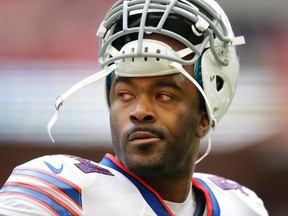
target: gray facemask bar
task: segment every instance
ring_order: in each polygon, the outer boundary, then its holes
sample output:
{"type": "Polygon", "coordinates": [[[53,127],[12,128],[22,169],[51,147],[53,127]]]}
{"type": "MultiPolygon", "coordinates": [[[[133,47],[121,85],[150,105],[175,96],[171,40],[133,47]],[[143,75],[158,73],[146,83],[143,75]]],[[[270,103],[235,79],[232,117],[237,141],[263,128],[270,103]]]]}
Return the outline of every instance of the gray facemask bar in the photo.
{"type": "Polygon", "coordinates": [[[198,10],[197,8],[187,1],[167,0],[156,0],[151,3],[149,1],[143,1],[144,6],[139,4],[139,1],[125,1],[121,4],[116,5],[107,13],[112,16],[106,17],[102,23],[97,33],[98,36],[102,38],[102,47],[100,47],[99,62],[102,66],[106,66],[120,59],[129,58],[133,56],[124,54],[107,58],[106,51],[116,39],[128,34],[139,33],[138,40],[138,52],[134,54],[137,56],[141,55],[147,57],[164,58],[174,62],[178,62],[182,65],[193,65],[201,55],[204,49],[209,46],[216,60],[223,65],[228,65],[228,60],[216,51],[215,46],[221,46],[226,47],[232,44],[233,39],[228,36],[226,27],[219,15],[203,2],[194,0],[195,3],[211,14],[214,19],[212,20],[198,10]],[[189,60],[186,60],[170,56],[164,56],[160,54],[153,56],[144,53],[140,53],[145,32],[149,32],[168,36],[186,45],[195,54],[193,58],[189,60]],[[197,29],[198,34],[203,34],[205,31],[205,36],[202,43],[197,47],[180,35],[169,30],[163,29],[163,26],[167,17],[171,13],[179,14],[195,23],[195,25],[191,26],[191,33],[197,29]],[[164,12],[164,14],[156,27],[150,26],[145,26],[146,16],[148,12],[152,12],[159,11],[164,12]],[[139,27],[128,27],[128,13],[143,13],[139,27]],[[117,17],[123,17],[123,30],[122,30],[109,36],[109,31],[113,32],[113,27],[109,29],[114,23],[117,17]],[[169,6],[161,5],[163,3],[169,3],[169,6]],[[213,34],[215,34],[217,39],[214,39],[213,34]],[[160,4],[153,4],[154,2],[160,4]]]}

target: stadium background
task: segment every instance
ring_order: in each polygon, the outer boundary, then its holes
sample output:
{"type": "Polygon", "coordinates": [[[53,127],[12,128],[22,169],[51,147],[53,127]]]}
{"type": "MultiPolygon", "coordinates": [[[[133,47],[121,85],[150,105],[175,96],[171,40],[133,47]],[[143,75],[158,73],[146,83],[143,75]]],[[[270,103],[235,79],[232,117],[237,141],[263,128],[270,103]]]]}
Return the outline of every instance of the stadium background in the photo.
{"type": "MultiPolygon", "coordinates": [[[[108,120],[108,111],[103,97],[104,93],[103,80],[83,89],[67,100],[62,108],[60,117],[52,132],[57,143],[51,142],[46,131],[46,126],[54,111],[54,102],[55,98],[81,79],[98,71],[97,59],[98,43],[95,33],[106,10],[114,1],[109,0],[79,1],[75,0],[65,1],[9,0],[11,1],[0,1],[0,162],[0,188],[15,166],[33,158],[47,154],[63,153],[77,155],[97,161],[107,152],[112,152],[108,120]]],[[[288,5],[286,0],[269,1],[265,0],[240,1],[218,0],[229,16],[236,35],[243,34],[246,39],[246,45],[240,47],[241,67],[239,86],[230,110],[220,123],[213,137],[213,149],[211,154],[197,166],[197,171],[215,173],[240,182],[256,191],[264,201],[271,216],[287,216],[288,190],[288,116],[288,63],[287,59],[288,45],[288,16],[286,12],[288,5]]],[[[206,144],[204,139],[203,150],[206,144]]]]}

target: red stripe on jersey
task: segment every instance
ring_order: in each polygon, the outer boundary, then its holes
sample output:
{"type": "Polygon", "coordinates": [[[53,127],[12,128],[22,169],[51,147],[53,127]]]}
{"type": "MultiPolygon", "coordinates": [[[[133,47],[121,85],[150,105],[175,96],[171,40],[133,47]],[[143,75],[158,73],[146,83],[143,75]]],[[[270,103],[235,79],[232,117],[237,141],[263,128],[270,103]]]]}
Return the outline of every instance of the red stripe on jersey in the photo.
{"type": "MultiPolygon", "coordinates": [[[[37,191],[45,195],[61,206],[65,208],[69,211],[74,215],[78,215],[77,212],[76,212],[68,205],[53,195],[44,190],[39,188],[40,187],[35,187],[35,186],[24,183],[16,182],[6,182],[5,185],[20,186],[20,187],[29,188],[33,190],[37,191]]],[[[26,197],[30,199],[31,199],[35,201],[35,198],[30,197],[26,197]]],[[[42,206],[46,207],[46,205],[44,205],[42,206]]],[[[42,202],[38,202],[40,203],[42,204],[42,202]]]]}
{"type": "Polygon", "coordinates": [[[206,189],[206,188],[195,179],[193,177],[192,181],[192,185],[196,188],[202,191],[204,194],[206,200],[207,210],[207,216],[212,216],[213,208],[213,206],[209,192],[206,189]]]}
{"type": "MultiPolygon", "coordinates": [[[[62,177],[51,173],[43,169],[35,168],[24,167],[16,169],[19,170],[27,170],[34,171],[46,174],[47,175],[54,179],[56,179],[66,184],[70,187],[74,189],[78,194],[82,194],[82,189],[77,185],[70,181],[65,178],[62,177]]],[[[82,205],[80,205],[71,198],[73,197],[71,197],[68,199],[73,201],[72,202],[76,204],[81,211],[82,209],[82,205]]],[[[12,175],[19,175],[22,173],[13,172],[12,175]]],[[[61,191],[60,192],[63,196],[65,193],[61,191]]],[[[40,182],[41,179],[37,177],[36,177],[40,182]]],[[[26,176],[28,176],[27,174],[26,176]]],[[[57,192],[59,192],[58,190],[57,192]]]]}
{"type": "MultiPolygon", "coordinates": [[[[83,210],[82,206],[81,206],[77,203],[69,196],[56,186],[48,182],[33,176],[24,175],[22,174],[15,173],[12,175],[22,176],[26,178],[28,178],[36,180],[46,185],[55,191],[60,195],[67,198],[69,200],[73,203],[81,210],[83,210]]],[[[54,179],[55,178],[57,177],[53,175],[54,179]]],[[[44,172],[42,169],[41,172],[44,172]]],[[[59,177],[56,178],[60,179],[59,177]]],[[[67,182],[68,181],[64,182],[67,183],[67,182]]],[[[47,171],[46,173],[48,174],[47,171]]],[[[61,180],[62,182],[62,177],[61,180]]],[[[34,170],[36,170],[35,168],[34,170]]],[[[39,169],[38,171],[40,171],[39,169]]],[[[50,176],[50,173],[49,174],[50,176]]],[[[81,192],[81,189],[80,190],[81,192]]]]}
{"type": "Polygon", "coordinates": [[[16,168],[20,170],[21,169],[25,170],[25,169],[38,171],[41,172],[42,172],[52,177],[60,180],[64,182],[72,187],[80,193],[81,193],[81,188],[77,185],[70,181],[65,178],[62,177],[54,174],[52,174],[49,172],[43,169],[34,168],[26,167],[22,167],[20,168],[16,168]]]}

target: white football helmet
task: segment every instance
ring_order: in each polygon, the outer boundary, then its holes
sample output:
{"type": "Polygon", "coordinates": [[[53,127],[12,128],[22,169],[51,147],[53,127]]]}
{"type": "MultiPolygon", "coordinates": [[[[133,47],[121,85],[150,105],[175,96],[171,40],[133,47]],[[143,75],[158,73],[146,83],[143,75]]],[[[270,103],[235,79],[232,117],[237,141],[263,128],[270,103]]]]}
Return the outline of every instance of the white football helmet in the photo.
{"type": "Polygon", "coordinates": [[[235,91],[239,70],[237,51],[235,46],[244,42],[243,37],[235,38],[227,16],[217,3],[213,0],[165,0],[135,1],[132,0],[128,1],[118,1],[107,13],[99,29],[97,34],[100,38],[100,46],[99,63],[104,67],[112,64],[116,64],[115,74],[121,76],[157,76],[183,72],[185,76],[188,74],[183,71],[182,65],[195,65],[195,76],[199,85],[197,85],[205,100],[207,109],[209,115],[211,128],[215,127],[217,123],[229,107],[235,91]],[[164,35],[172,38],[182,43],[185,47],[183,50],[176,52],[167,45],[156,41],[145,39],[145,35],[154,33],[164,35]],[[188,60],[182,58],[192,53],[192,58],[188,60]]]}
{"type": "MultiPolygon", "coordinates": [[[[107,81],[107,91],[109,91],[111,77],[115,74],[119,76],[136,77],[158,76],[176,73],[181,73],[184,75],[196,85],[204,100],[208,114],[210,123],[210,129],[214,129],[219,121],[227,110],[233,98],[239,73],[239,64],[236,46],[245,43],[243,37],[235,37],[228,19],[221,7],[213,0],[120,0],[112,6],[104,18],[96,35],[100,37],[99,62],[103,70],[81,81],[56,99],[55,105],[57,112],[65,99],[84,86],[104,77],[108,76],[107,81]],[[164,35],[178,41],[186,47],[179,51],[175,51],[171,47],[164,43],[159,41],[145,38],[149,34],[157,34],[164,35]],[[194,65],[195,71],[194,78],[183,69],[183,65],[194,65]],[[190,59],[184,58],[191,55],[190,59]]],[[[58,111],[54,116],[48,124],[49,135],[51,135],[50,131],[58,116],[58,111]]]]}

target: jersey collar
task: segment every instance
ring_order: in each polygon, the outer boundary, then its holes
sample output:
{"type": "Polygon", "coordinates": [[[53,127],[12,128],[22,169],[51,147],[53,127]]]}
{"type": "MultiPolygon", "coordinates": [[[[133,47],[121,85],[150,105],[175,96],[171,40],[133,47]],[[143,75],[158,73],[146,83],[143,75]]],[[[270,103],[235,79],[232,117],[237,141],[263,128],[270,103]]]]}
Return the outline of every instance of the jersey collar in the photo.
{"type": "MultiPolygon", "coordinates": [[[[166,216],[172,216],[173,214],[166,204],[164,202],[160,195],[151,187],[146,183],[138,176],[131,172],[113,156],[110,154],[106,154],[104,158],[102,159],[100,163],[113,169],[119,172],[129,179],[138,189],[143,197],[149,205],[157,215],[166,216]]],[[[197,205],[196,210],[194,216],[203,215],[204,211],[207,206],[207,216],[220,216],[220,210],[219,205],[213,193],[207,184],[202,180],[198,178],[193,178],[192,181],[193,188],[195,192],[197,205]]]]}

